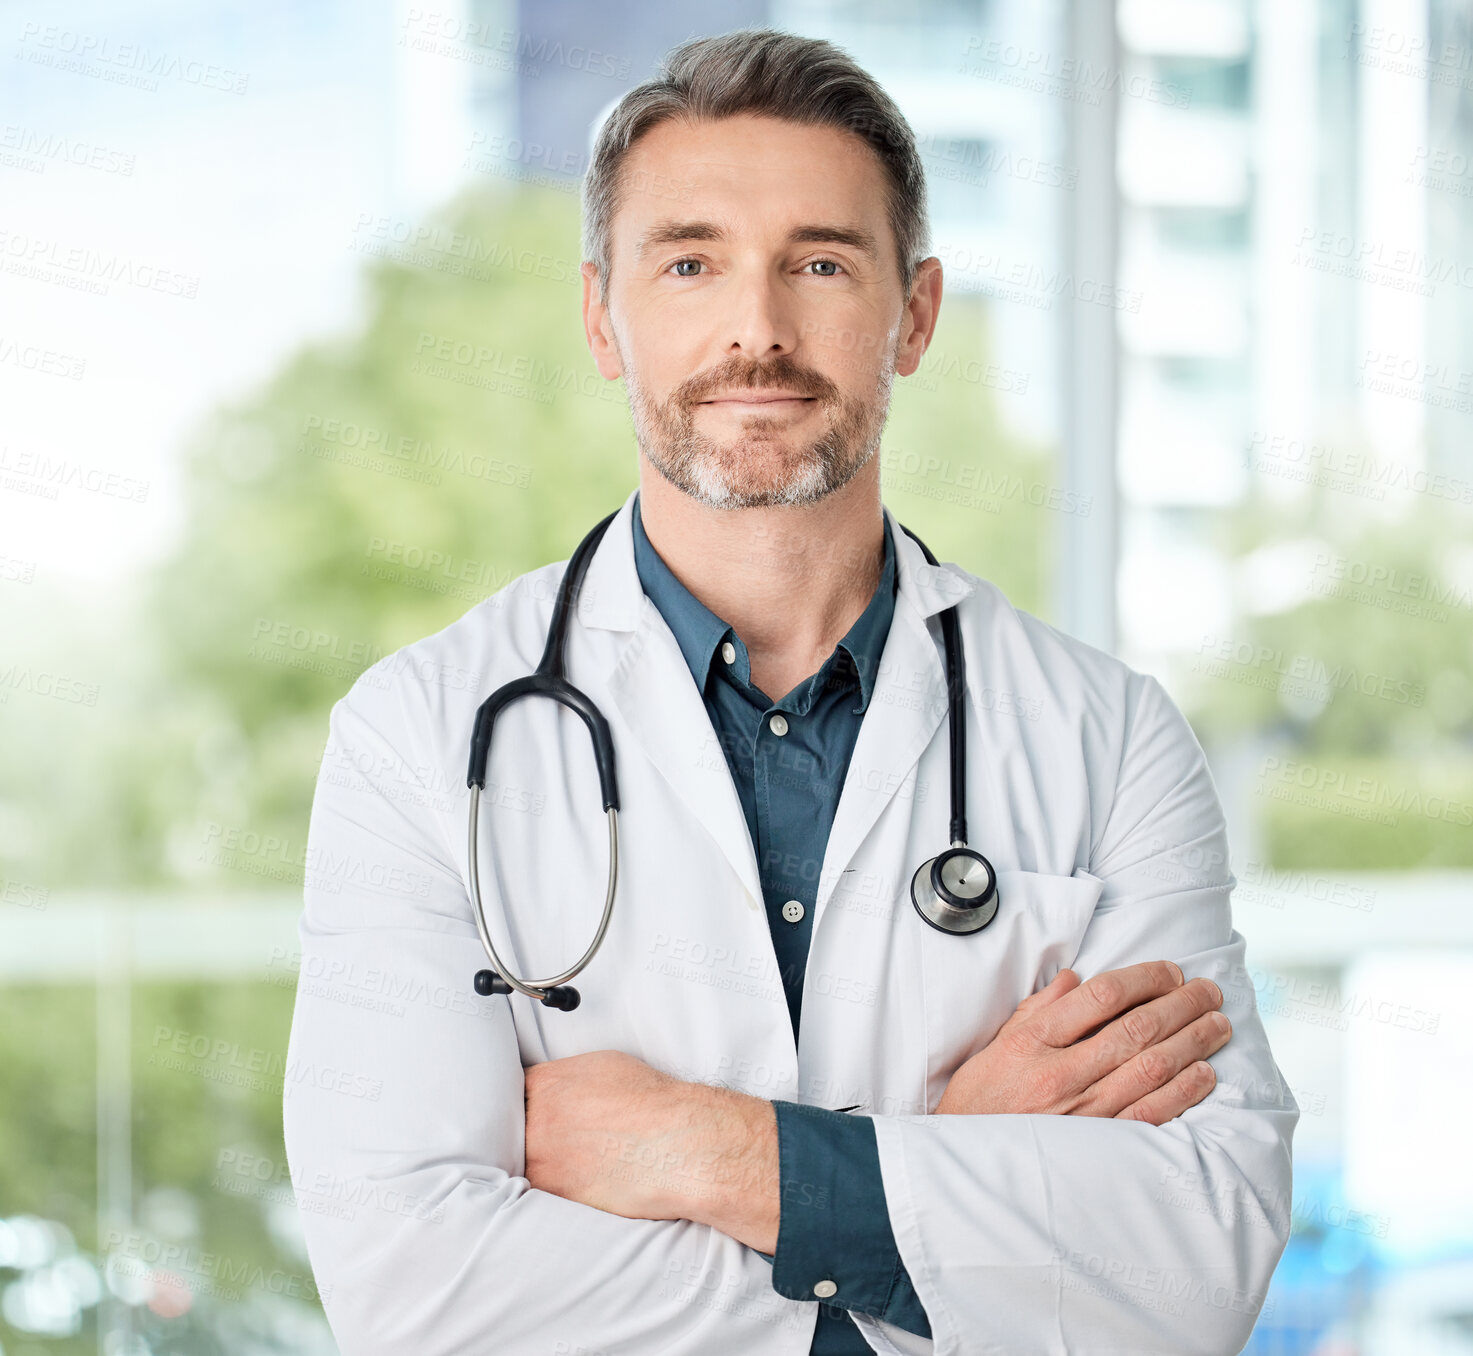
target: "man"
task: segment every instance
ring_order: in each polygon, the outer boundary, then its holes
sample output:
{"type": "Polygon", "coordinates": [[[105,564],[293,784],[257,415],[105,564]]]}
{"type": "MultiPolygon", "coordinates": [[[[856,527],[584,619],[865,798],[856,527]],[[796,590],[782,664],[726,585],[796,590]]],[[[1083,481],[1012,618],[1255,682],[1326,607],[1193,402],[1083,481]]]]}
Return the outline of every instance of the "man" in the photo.
{"type": "MultiPolygon", "coordinates": [[[[1223,815],[1199,746],[1156,682],[1010,608],[996,590],[955,567],[931,567],[881,506],[877,452],[894,376],[914,373],[937,325],[942,269],[928,252],[923,179],[909,127],[875,82],[827,42],[747,30],[677,48],[659,78],[629,93],[603,126],[585,189],[584,324],[599,372],[626,380],[639,448],[639,483],[595,553],[569,641],[569,675],[609,716],[622,784],[619,906],[575,1013],[465,992],[479,949],[466,891],[461,798],[442,770],[463,765],[476,701],[437,674],[486,674],[482,694],[536,666],[563,564],[533,571],[438,635],[374,666],[335,709],[311,826],[313,860],[344,863],[331,882],[308,876],[292,1061],[333,1075],[297,1083],[286,1099],[285,1132],[313,1265],[343,1352],[1236,1352],[1245,1342],[1288,1233],[1289,1142],[1298,1110],[1281,1096],[1230,913],[1223,815]],[[946,696],[936,616],[955,604],[966,650],[972,831],[998,869],[998,917],[968,938],[929,928],[909,905],[910,873],[945,845],[946,696]]],[[[604,846],[588,804],[597,785],[577,717],[548,703],[522,702],[501,717],[479,837],[489,929],[520,975],[556,973],[588,945],[604,846]]]]}

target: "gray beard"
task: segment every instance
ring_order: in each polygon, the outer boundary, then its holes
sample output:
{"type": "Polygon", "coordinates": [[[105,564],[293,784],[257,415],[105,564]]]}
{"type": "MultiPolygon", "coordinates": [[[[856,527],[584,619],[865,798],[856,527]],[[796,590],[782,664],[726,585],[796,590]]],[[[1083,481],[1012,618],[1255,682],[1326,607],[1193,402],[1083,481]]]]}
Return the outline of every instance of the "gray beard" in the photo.
{"type": "MultiPolygon", "coordinates": [[[[636,438],[642,452],[668,482],[704,506],[723,509],[809,505],[844,487],[878,451],[889,404],[894,368],[891,354],[870,401],[840,396],[823,401],[830,409],[837,398],[839,414],[820,437],[783,455],[781,467],[772,465],[783,434],[777,422],[754,415],[731,443],[720,443],[695,429],[693,408],[677,390],[663,405],[648,400],[631,367],[625,363],[625,377],[636,438]]],[[[747,383],[731,382],[727,385],[783,385],[807,394],[805,383],[754,380],[747,383]]]]}

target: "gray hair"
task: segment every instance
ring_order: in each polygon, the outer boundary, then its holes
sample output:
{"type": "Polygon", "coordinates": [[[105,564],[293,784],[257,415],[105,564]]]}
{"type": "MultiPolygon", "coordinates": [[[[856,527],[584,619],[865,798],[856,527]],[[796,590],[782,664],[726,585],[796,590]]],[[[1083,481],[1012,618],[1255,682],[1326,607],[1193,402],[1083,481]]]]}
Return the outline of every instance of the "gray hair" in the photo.
{"type": "Polygon", "coordinates": [[[741,114],[765,115],[804,125],[832,126],[858,135],[876,151],[886,176],[888,217],[896,245],[903,295],[910,296],[918,264],[931,252],[924,171],[911,128],[892,98],[844,50],[827,41],[758,27],[685,42],[668,53],[656,76],[627,92],[601,126],[582,189],[583,224],[582,254],[597,267],[601,301],[607,301],[611,262],[611,225],[621,200],[621,167],[634,142],[659,124],[672,119],[714,120],[741,114]]]}

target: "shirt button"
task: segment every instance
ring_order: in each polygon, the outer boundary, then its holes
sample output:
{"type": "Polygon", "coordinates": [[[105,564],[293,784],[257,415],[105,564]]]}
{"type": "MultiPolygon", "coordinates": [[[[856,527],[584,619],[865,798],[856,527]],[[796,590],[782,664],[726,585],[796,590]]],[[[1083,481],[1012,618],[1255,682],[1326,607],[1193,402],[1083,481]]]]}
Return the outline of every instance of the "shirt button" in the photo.
{"type": "Polygon", "coordinates": [[[795,899],[791,899],[782,906],[782,915],[787,922],[794,923],[801,921],[804,916],[805,910],[803,904],[795,899]]]}
{"type": "Polygon", "coordinates": [[[736,652],[734,645],[730,641],[722,643],[721,652],[724,661],[729,665],[735,662],[736,652]]]}
{"type": "Polygon", "coordinates": [[[836,1294],[838,1289],[837,1284],[830,1279],[824,1279],[815,1284],[813,1288],[814,1295],[821,1299],[828,1299],[836,1294]]]}
{"type": "Polygon", "coordinates": [[[780,713],[776,713],[771,718],[769,724],[773,733],[778,736],[782,736],[786,734],[788,730],[788,723],[784,716],[780,713]]]}

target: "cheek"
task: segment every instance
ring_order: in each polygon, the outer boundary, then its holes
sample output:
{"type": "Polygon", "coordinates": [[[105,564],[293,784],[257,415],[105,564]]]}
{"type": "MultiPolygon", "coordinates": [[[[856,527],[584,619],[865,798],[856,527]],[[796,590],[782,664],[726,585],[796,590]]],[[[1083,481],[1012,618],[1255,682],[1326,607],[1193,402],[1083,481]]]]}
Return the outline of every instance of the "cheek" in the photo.
{"type": "Polygon", "coordinates": [[[660,393],[662,397],[683,380],[721,360],[720,324],[703,312],[688,306],[636,307],[625,314],[618,329],[618,342],[623,355],[636,370],[646,389],[660,393]]]}
{"type": "Polygon", "coordinates": [[[800,360],[832,381],[846,400],[872,400],[880,375],[887,367],[895,331],[888,332],[876,319],[855,309],[851,316],[813,316],[803,322],[803,340],[797,355],[800,360]]]}

